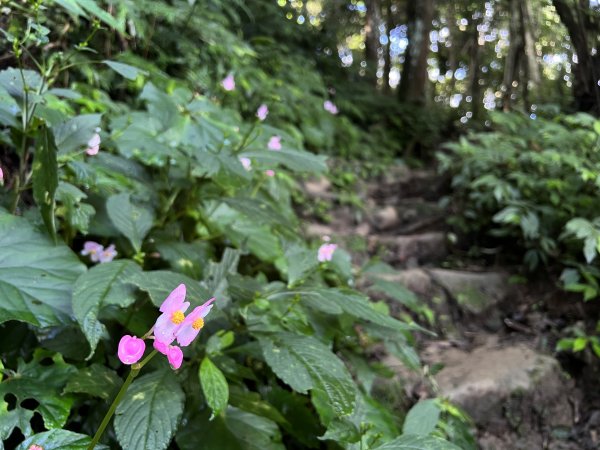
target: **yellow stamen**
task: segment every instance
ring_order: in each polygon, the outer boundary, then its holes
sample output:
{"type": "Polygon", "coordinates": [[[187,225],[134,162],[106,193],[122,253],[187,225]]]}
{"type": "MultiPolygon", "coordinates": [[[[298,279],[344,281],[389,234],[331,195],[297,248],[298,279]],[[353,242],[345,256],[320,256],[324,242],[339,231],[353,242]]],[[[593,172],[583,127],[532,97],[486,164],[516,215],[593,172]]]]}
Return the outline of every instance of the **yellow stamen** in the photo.
{"type": "Polygon", "coordinates": [[[203,318],[199,318],[192,323],[192,328],[196,330],[200,330],[204,326],[204,322],[203,318]]]}
{"type": "Polygon", "coordinates": [[[185,317],[183,312],[178,310],[172,313],[171,320],[173,323],[178,325],[178,324],[182,323],[185,317]]]}

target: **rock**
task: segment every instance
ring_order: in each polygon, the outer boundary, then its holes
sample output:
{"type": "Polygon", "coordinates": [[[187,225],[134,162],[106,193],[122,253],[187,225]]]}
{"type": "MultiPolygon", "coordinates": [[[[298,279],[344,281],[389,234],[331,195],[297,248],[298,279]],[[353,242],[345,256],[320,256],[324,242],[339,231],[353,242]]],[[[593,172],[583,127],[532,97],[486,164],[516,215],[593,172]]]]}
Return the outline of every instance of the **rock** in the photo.
{"type": "MultiPolygon", "coordinates": [[[[464,408],[481,430],[485,430],[484,439],[490,445],[482,445],[482,448],[507,449],[542,448],[543,437],[548,435],[553,429],[573,426],[573,413],[568,397],[573,389],[572,384],[565,377],[557,360],[553,358],[536,352],[523,344],[513,344],[505,347],[498,345],[495,338],[490,337],[485,344],[469,352],[449,347],[443,353],[436,352],[445,366],[435,377],[441,395],[464,408]],[[505,440],[506,429],[515,431],[520,435],[534,436],[536,443],[523,447],[516,440],[500,446],[498,439],[505,440]]],[[[423,352],[424,359],[428,359],[427,352],[423,352]]]]}
{"type": "Polygon", "coordinates": [[[391,274],[379,274],[377,277],[387,281],[398,283],[402,285],[420,297],[427,299],[438,293],[439,290],[434,287],[431,277],[424,269],[414,268],[396,272],[391,274]]]}
{"type": "Polygon", "coordinates": [[[400,220],[399,214],[395,207],[391,206],[387,206],[375,212],[374,217],[372,221],[374,226],[378,230],[386,230],[394,227],[398,225],[400,220]]]}
{"type": "Polygon", "coordinates": [[[306,235],[309,237],[316,237],[320,238],[324,236],[333,236],[334,232],[333,228],[327,225],[320,224],[316,223],[309,223],[305,228],[306,235]]]}
{"type": "Polygon", "coordinates": [[[408,265],[430,262],[443,259],[446,255],[446,238],[444,233],[438,232],[431,232],[418,234],[399,236],[373,236],[370,241],[370,246],[374,251],[379,247],[383,249],[383,253],[382,258],[387,262],[408,265]]]}
{"type": "Polygon", "coordinates": [[[310,196],[314,198],[318,198],[329,199],[335,196],[329,191],[331,187],[331,183],[328,178],[324,177],[320,177],[320,178],[307,181],[304,182],[304,186],[306,193],[310,196]]]}
{"type": "Polygon", "coordinates": [[[428,271],[435,283],[447,291],[456,301],[461,308],[465,311],[472,314],[479,315],[485,313],[505,300],[510,294],[512,290],[508,280],[508,274],[497,272],[473,272],[439,269],[430,269],[428,271]]]}

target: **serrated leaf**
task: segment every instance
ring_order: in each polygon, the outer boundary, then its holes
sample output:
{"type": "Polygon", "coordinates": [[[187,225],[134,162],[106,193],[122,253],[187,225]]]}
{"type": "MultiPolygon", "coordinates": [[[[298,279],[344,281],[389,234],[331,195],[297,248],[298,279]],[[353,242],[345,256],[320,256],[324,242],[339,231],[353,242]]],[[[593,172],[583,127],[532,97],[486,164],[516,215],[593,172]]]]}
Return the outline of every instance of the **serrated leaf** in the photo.
{"type": "Polygon", "coordinates": [[[112,399],[114,390],[115,392],[122,382],[114,371],[101,364],[94,364],[89,367],[82,368],[70,378],[63,392],[68,393],[76,393],[85,394],[100,398],[106,401],[112,399]]]}
{"type": "Polygon", "coordinates": [[[134,288],[129,283],[129,279],[141,272],[141,267],[129,260],[118,260],[96,265],[79,277],[75,283],[73,291],[73,312],[90,345],[90,351],[88,359],[92,356],[99,340],[105,329],[98,319],[99,312],[103,306],[116,305],[124,308],[135,301],[133,294],[134,288]]]}
{"type": "Polygon", "coordinates": [[[179,273],[161,270],[162,271],[149,271],[137,273],[129,279],[129,282],[135,285],[140,289],[148,293],[152,301],[155,306],[159,307],[173,289],[183,282],[186,286],[187,292],[187,298],[192,304],[192,308],[203,303],[211,297],[208,290],[201,286],[199,282],[179,273]]]}
{"type": "Polygon", "coordinates": [[[316,252],[299,245],[294,245],[286,251],[285,256],[288,267],[288,286],[293,286],[297,282],[302,280],[318,266],[318,262],[316,252]]]}
{"type": "Polygon", "coordinates": [[[317,155],[304,151],[300,151],[282,148],[280,151],[263,151],[259,150],[253,151],[245,151],[242,156],[248,157],[269,165],[279,163],[287,167],[291,170],[297,172],[304,172],[319,173],[327,171],[326,156],[322,155],[317,155]]]}
{"type": "Polygon", "coordinates": [[[52,364],[41,365],[40,362],[52,354],[41,350],[37,350],[32,360],[27,363],[20,360],[15,374],[7,378],[0,383],[0,399],[10,393],[17,398],[17,409],[21,409],[20,403],[27,399],[34,399],[39,403],[34,410],[42,416],[46,429],[62,428],[65,424],[69,415],[73,400],[72,396],[62,394],[62,390],[67,381],[76,370],[73,366],[65,363],[60,355],[56,354],[52,358],[52,364]]]}
{"type": "MultiPolygon", "coordinates": [[[[87,450],[91,440],[89,436],[77,433],[67,430],[56,429],[40,433],[30,437],[21,443],[15,450],[29,450],[32,445],[38,446],[46,450],[87,450]]],[[[99,450],[107,449],[106,445],[97,444],[95,448],[99,450]]]]}
{"type": "Polygon", "coordinates": [[[107,201],[107,213],[113,224],[131,243],[136,252],[141,251],[142,241],[150,230],[153,223],[153,213],[148,209],[132,204],[128,193],[122,193],[110,197],[107,201]]]}
{"type": "Polygon", "coordinates": [[[356,391],[356,387],[345,365],[323,344],[313,337],[303,336],[283,332],[270,335],[260,336],[259,340],[264,358],[276,375],[297,392],[304,393],[308,390],[314,390],[320,392],[327,400],[331,408],[339,415],[349,414],[354,410],[356,391]]]}
{"type": "Polygon", "coordinates": [[[217,415],[227,407],[229,395],[229,387],[226,378],[218,367],[207,357],[205,357],[200,366],[199,375],[202,388],[207,402],[213,412],[213,415],[217,415]]]}
{"type": "Polygon", "coordinates": [[[127,64],[115,61],[109,60],[103,60],[102,62],[108,66],[116,72],[125,78],[131,80],[135,80],[140,73],[145,75],[149,73],[148,72],[127,64]]]}
{"type": "Polygon", "coordinates": [[[374,450],[460,450],[460,448],[453,444],[441,438],[428,436],[404,435],[389,442],[373,449],[374,450]]]}
{"type": "Polygon", "coordinates": [[[83,151],[87,146],[87,144],[96,132],[95,130],[100,126],[101,120],[101,114],[87,114],[74,117],[54,127],[53,130],[55,138],[56,146],[60,155],[63,155],[77,151],[83,151]]]}
{"type": "Polygon", "coordinates": [[[114,425],[118,441],[125,450],[163,450],[167,448],[174,434],[183,411],[184,399],[184,394],[171,369],[157,371],[143,376],[135,380],[129,388],[123,400],[117,408],[114,425]]]}
{"type": "Polygon", "coordinates": [[[54,245],[48,237],[35,229],[26,219],[14,216],[0,211],[0,292],[0,323],[10,320],[19,320],[40,327],[72,323],[72,308],[71,303],[72,287],[75,281],[86,269],[73,252],[63,244],[54,245]]]}
{"type": "Polygon", "coordinates": [[[55,196],[58,185],[58,174],[57,151],[53,134],[47,127],[43,126],[39,130],[36,135],[36,149],[32,166],[33,194],[47,229],[51,236],[56,240],[55,209],[55,196]]]}
{"type": "Polygon", "coordinates": [[[403,426],[403,434],[411,434],[425,436],[433,432],[439,420],[440,413],[440,409],[435,399],[427,399],[416,403],[409,411],[405,419],[403,426]]]}

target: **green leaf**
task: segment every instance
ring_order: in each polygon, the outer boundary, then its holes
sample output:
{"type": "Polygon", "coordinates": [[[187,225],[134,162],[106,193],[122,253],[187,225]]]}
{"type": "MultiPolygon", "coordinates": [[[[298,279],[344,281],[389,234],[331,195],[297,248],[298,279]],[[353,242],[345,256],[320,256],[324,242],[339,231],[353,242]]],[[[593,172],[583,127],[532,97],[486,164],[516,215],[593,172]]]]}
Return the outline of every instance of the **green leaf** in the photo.
{"type": "Polygon", "coordinates": [[[63,392],[68,393],[74,393],[87,394],[101,399],[107,401],[113,397],[113,394],[122,383],[122,381],[114,371],[101,364],[94,364],[89,367],[82,368],[70,378],[63,392]]]}
{"type": "Polygon", "coordinates": [[[441,438],[429,436],[404,435],[392,441],[372,449],[374,450],[461,450],[457,446],[441,438]]]}
{"type": "Polygon", "coordinates": [[[273,206],[266,202],[248,198],[227,198],[222,201],[234,209],[245,215],[251,219],[260,223],[272,225],[278,225],[289,226],[289,221],[278,212],[273,206]]]}
{"type": "Polygon", "coordinates": [[[36,137],[36,151],[34,157],[32,166],[33,194],[35,201],[39,208],[46,227],[53,238],[56,240],[55,209],[55,195],[58,184],[58,174],[57,151],[52,133],[47,127],[43,126],[38,131],[36,137]]]}
{"type": "Polygon", "coordinates": [[[133,294],[134,288],[130,285],[128,279],[141,272],[141,267],[129,260],[118,260],[96,265],[79,277],[75,283],[73,293],[73,312],[90,345],[90,351],[88,359],[92,356],[99,340],[105,329],[98,319],[99,312],[104,306],[115,305],[125,308],[135,301],[133,294]]]}
{"type": "Polygon", "coordinates": [[[199,374],[201,385],[207,402],[213,411],[213,415],[217,415],[227,407],[229,395],[229,389],[227,381],[220,369],[207,357],[205,357],[202,362],[200,367],[199,374]]]}
{"type": "Polygon", "coordinates": [[[224,415],[219,416],[210,422],[208,415],[197,415],[191,419],[187,427],[182,427],[177,436],[178,447],[182,450],[286,450],[281,441],[281,436],[277,425],[268,419],[230,406],[224,415]],[[198,435],[200,429],[202,434],[200,439],[198,435]]]}
{"type": "MultiPolygon", "coordinates": [[[[66,430],[57,429],[40,433],[30,437],[21,443],[15,450],[27,450],[34,444],[46,450],[87,450],[91,440],[89,436],[66,430]]],[[[99,450],[107,449],[106,445],[97,444],[95,448],[99,450]]]]}
{"type": "Polygon", "coordinates": [[[82,16],[89,19],[90,18],[89,14],[96,17],[101,21],[110,27],[124,33],[124,27],[110,14],[98,6],[94,0],[52,0],[56,3],[76,16],[82,16]]]}
{"type": "Polygon", "coordinates": [[[288,286],[292,286],[296,284],[296,282],[302,280],[318,266],[317,253],[313,250],[307,249],[299,245],[294,245],[286,251],[285,256],[288,267],[288,286]]]}
{"type": "Polygon", "coordinates": [[[210,298],[209,291],[202,287],[199,282],[179,273],[167,271],[149,271],[145,272],[140,272],[132,276],[128,281],[135,285],[140,289],[148,293],[154,305],[158,307],[177,286],[182,283],[186,284],[187,298],[192,304],[192,308],[203,303],[210,298]]]}
{"type": "Polygon", "coordinates": [[[262,150],[248,151],[243,152],[242,156],[254,159],[262,163],[269,165],[279,163],[287,167],[292,171],[301,172],[321,173],[327,171],[326,156],[322,155],[315,155],[311,153],[303,151],[297,151],[283,148],[279,151],[266,151],[262,150]]]}
{"type": "Polygon", "coordinates": [[[159,253],[161,258],[169,262],[172,269],[195,279],[201,279],[203,272],[203,268],[208,261],[211,248],[206,242],[194,242],[190,243],[182,242],[160,242],[156,244],[156,248],[159,253]]]}
{"type": "Polygon", "coordinates": [[[148,71],[141,70],[133,66],[116,61],[106,60],[101,61],[122,76],[127,79],[132,80],[136,80],[137,76],[140,74],[148,75],[148,71]]]}
{"type": "Polygon", "coordinates": [[[338,419],[334,419],[329,425],[325,434],[318,439],[325,440],[333,440],[338,442],[353,443],[360,441],[360,433],[356,426],[351,421],[346,418],[342,418],[338,419]]]}
{"type": "Polygon", "coordinates": [[[331,352],[329,348],[313,337],[303,336],[284,332],[259,337],[261,348],[266,361],[278,377],[296,391],[304,394],[309,390],[317,391],[326,398],[330,407],[339,415],[350,414],[354,409],[356,393],[356,387],[347,369],[337,356],[331,352]]]}
{"type": "MultiPolygon", "coordinates": [[[[47,429],[62,428],[65,424],[69,415],[73,400],[72,396],[62,394],[62,390],[68,380],[76,370],[73,366],[65,363],[59,353],[52,356],[50,364],[46,363],[41,364],[42,360],[49,359],[50,353],[37,349],[32,360],[27,363],[20,360],[15,374],[5,379],[0,385],[0,398],[4,398],[8,394],[14,395],[17,399],[17,405],[16,410],[22,409],[21,402],[27,399],[34,399],[39,403],[33,411],[38,413],[43,417],[44,425],[47,429]]],[[[28,413],[20,412],[21,419],[28,417],[28,413]]]]}
{"type": "Polygon", "coordinates": [[[0,255],[0,323],[10,320],[19,320],[40,327],[72,323],[72,310],[71,303],[72,287],[77,277],[86,270],[84,266],[70,249],[62,244],[54,245],[48,237],[38,231],[26,220],[0,211],[0,247],[2,251],[0,255]]]}
{"type": "Polygon", "coordinates": [[[403,427],[403,434],[428,435],[433,432],[439,420],[440,413],[440,409],[435,399],[428,399],[416,403],[409,411],[405,419],[403,427]]]}
{"type": "Polygon", "coordinates": [[[84,150],[87,146],[87,144],[96,132],[95,130],[100,126],[101,120],[101,114],[87,114],[74,117],[65,122],[53,127],[56,145],[59,155],[63,155],[78,151],[84,150]]]}
{"type": "Polygon", "coordinates": [[[136,252],[140,252],[143,240],[152,227],[153,221],[153,213],[148,209],[136,206],[132,204],[128,193],[122,193],[110,197],[107,201],[107,212],[109,217],[114,225],[131,243],[136,252]]]}
{"type": "Polygon", "coordinates": [[[118,441],[125,450],[163,450],[167,448],[174,434],[183,411],[184,399],[184,394],[171,369],[154,372],[143,376],[133,382],[116,411],[114,426],[118,441]]]}

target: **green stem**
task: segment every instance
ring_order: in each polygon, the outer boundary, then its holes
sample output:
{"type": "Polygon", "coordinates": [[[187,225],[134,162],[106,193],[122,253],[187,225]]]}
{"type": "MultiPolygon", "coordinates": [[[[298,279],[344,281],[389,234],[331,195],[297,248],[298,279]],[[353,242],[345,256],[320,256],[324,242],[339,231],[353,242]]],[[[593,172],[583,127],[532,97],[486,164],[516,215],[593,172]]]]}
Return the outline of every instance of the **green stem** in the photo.
{"type": "Polygon", "coordinates": [[[98,443],[116,410],[117,407],[123,398],[130,385],[137,376],[142,368],[150,359],[156,355],[157,351],[153,350],[142,362],[133,365],[129,374],[104,417],[87,450],[93,450],[98,443]]]}

